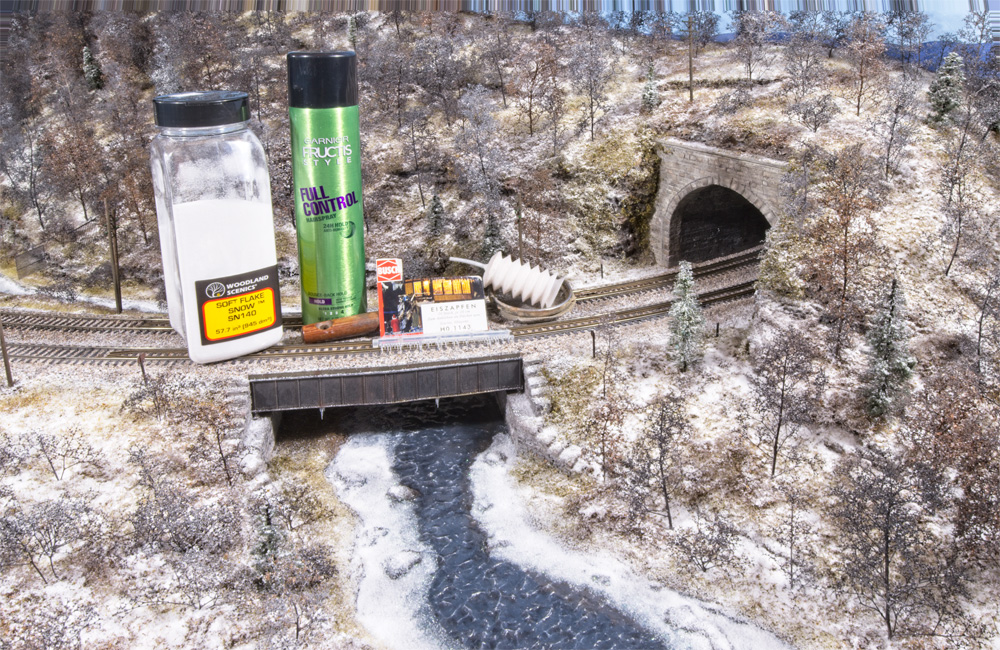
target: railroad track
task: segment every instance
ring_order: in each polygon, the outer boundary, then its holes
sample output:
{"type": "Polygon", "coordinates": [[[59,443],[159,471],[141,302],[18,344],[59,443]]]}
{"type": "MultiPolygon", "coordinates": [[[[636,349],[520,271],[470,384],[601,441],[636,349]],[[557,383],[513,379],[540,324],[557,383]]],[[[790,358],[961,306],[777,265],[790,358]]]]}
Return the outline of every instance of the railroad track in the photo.
{"type": "MultiPolygon", "coordinates": [[[[672,270],[662,274],[634,281],[612,284],[598,287],[579,289],[574,292],[578,302],[587,302],[669,288],[676,280],[677,270],[672,270]]],[[[704,278],[729,272],[756,265],[764,247],[760,246],[721,260],[714,261],[699,265],[693,268],[695,278],[704,278]]]]}
{"type": "MultiPolygon", "coordinates": [[[[70,346],[29,343],[9,344],[10,357],[15,360],[68,364],[106,363],[111,364],[135,363],[141,356],[145,361],[179,364],[190,364],[186,348],[70,346]]],[[[662,301],[654,304],[602,314],[535,325],[524,325],[511,328],[512,336],[519,339],[566,334],[595,328],[607,324],[624,324],[665,316],[669,310],[671,301],[662,301]]],[[[236,361],[251,361],[275,359],[313,358],[369,353],[379,350],[370,339],[356,341],[338,342],[316,345],[279,345],[241,358],[236,361]]],[[[698,296],[703,306],[714,305],[752,296],[754,292],[754,281],[748,281],[720,289],[704,292],[698,296]]]]}
{"type": "MultiPolygon", "coordinates": [[[[159,315],[144,317],[128,317],[109,315],[39,313],[35,312],[0,312],[4,327],[11,329],[49,331],[152,333],[161,332],[168,333],[173,331],[166,317],[159,315]]],[[[638,280],[575,290],[578,304],[669,288],[675,280],[677,271],[673,271],[638,280]]],[[[737,270],[756,264],[762,248],[758,247],[725,259],[696,266],[694,272],[696,278],[702,278],[737,270]]],[[[286,328],[298,328],[302,326],[301,316],[284,316],[283,323],[286,328]]]]}

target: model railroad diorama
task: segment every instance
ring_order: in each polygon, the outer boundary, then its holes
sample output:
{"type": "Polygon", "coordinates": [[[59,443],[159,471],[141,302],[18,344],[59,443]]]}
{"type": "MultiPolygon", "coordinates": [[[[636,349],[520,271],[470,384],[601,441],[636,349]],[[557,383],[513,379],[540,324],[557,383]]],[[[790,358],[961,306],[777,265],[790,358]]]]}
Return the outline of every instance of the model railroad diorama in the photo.
{"type": "Polygon", "coordinates": [[[198,648],[994,648],[1000,641],[1000,256],[1000,54],[998,13],[985,6],[966,11],[740,11],[474,12],[14,12],[0,68],[0,340],[6,380],[0,396],[0,621],[5,647],[198,648]]]}

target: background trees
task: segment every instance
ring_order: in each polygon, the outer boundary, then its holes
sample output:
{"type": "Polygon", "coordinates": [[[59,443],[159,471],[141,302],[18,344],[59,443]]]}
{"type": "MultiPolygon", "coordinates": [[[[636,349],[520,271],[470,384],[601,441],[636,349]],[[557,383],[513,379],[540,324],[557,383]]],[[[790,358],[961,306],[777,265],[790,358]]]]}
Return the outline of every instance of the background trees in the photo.
{"type": "Polygon", "coordinates": [[[880,15],[868,12],[864,12],[855,16],[849,24],[846,31],[847,39],[847,57],[852,66],[853,99],[856,105],[856,114],[860,116],[862,103],[871,99],[878,91],[885,79],[885,65],[883,58],[885,51],[884,31],[886,26],[880,15]]]}
{"type": "Polygon", "coordinates": [[[833,336],[834,354],[839,357],[846,333],[863,319],[869,308],[871,283],[879,271],[881,251],[873,215],[879,208],[886,191],[877,162],[859,144],[846,146],[836,153],[825,157],[816,198],[820,211],[812,217],[806,227],[817,247],[818,254],[808,261],[809,270],[815,278],[819,295],[835,325],[833,336]]]}
{"type": "Polygon", "coordinates": [[[862,450],[844,459],[837,467],[837,483],[832,491],[836,501],[831,512],[838,523],[844,557],[840,569],[844,587],[860,605],[880,618],[888,637],[941,633],[956,622],[955,601],[965,596],[964,567],[954,553],[954,547],[937,543],[930,537],[925,521],[935,511],[934,502],[924,499],[919,477],[902,461],[879,449],[871,448],[862,450]]]}
{"type": "Polygon", "coordinates": [[[753,73],[772,61],[777,53],[768,48],[769,44],[778,31],[788,25],[782,15],[773,11],[738,11],[733,14],[735,33],[732,45],[734,59],[740,63],[746,74],[747,83],[753,83],[753,73]]]}

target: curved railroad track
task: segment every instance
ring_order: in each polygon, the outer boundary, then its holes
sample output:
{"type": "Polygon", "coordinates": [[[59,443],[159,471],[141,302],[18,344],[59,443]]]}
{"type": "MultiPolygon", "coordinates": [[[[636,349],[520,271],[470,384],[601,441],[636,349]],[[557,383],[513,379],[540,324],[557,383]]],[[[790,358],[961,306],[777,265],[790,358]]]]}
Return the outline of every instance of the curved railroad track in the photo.
{"type": "MultiPolygon", "coordinates": [[[[67,364],[101,363],[114,364],[134,363],[141,357],[147,361],[182,364],[190,363],[186,348],[86,346],[53,345],[33,343],[8,344],[11,360],[67,364]]],[[[649,305],[585,317],[567,319],[542,324],[511,327],[511,333],[515,340],[572,333],[609,324],[617,325],[664,316],[669,310],[672,301],[664,301],[649,305]]],[[[380,349],[369,339],[313,345],[280,345],[233,360],[254,362],[258,360],[325,357],[375,352],[380,349]]],[[[752,296],[754,292],[754,281],[748,281],[699,294],[700,301],[705,307],[752,296]]]]}
{"type": "MultiPolygon", "coordinates": [[[[127,317],[111,315],[77,314],[59,314],[36,312],[0,312],[0,318],[5,328],[20,330],[93,332],[168,333],[173,331],[166,316],[159,315],[144,317],[127,317]]],[[[677,278],[675,269],[665,273],[643,279],[575,290],[577,303],[585,303],[669,288],[677,278]]],[[[753,266],[757,263],[762,247],[757,247],[730,257],[698,265],[694,269],[695,278],[704,278],[753,266]]],[[[302,326],[301,316],[285,316],[282,321],[286,328],[297,328],[302,326]]]]}

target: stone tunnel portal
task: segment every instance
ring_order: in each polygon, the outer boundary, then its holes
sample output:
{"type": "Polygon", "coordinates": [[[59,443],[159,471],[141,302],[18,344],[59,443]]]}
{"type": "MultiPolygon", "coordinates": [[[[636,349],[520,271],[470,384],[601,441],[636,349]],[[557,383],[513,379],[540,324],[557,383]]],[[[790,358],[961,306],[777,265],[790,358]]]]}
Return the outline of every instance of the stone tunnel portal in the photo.
{"type": "Polygon", "coordinates": [[[719,185],[709,185],[691,192],[678,203],[671,218],[671,224],[676,230],[671,234],[670,266],[676,265],[683,260],[694,263],[730,255],[755,247],[763,243],[769,224],[761,210],[736,191],[719,185]]]}

